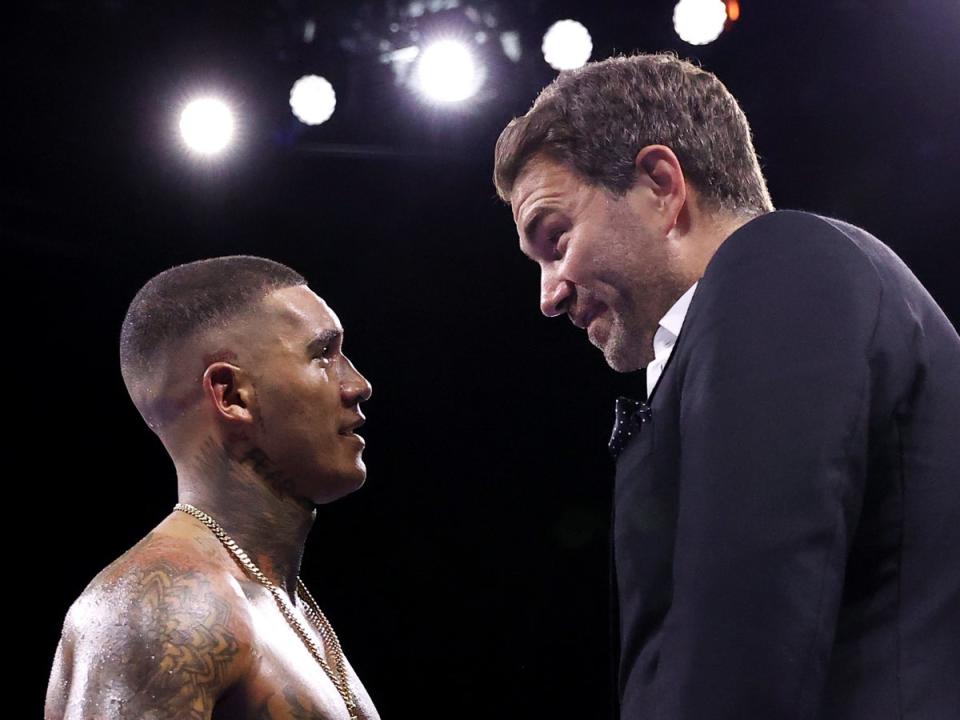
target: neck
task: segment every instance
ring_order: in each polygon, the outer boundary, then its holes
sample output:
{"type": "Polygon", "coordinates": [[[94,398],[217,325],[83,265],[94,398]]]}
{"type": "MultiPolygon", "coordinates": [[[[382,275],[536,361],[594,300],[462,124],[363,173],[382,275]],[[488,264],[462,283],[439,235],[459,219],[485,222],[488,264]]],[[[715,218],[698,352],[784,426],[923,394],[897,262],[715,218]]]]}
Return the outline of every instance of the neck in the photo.
{"type": "Polygon", "coordinates": [[[686,290],[702,277],[706,268],[716,251],[731,234],[756,216],[725,213],[705,213],[695,210],[686,216],[671,233],[675,240],[680,240],[682,248],[682,261],[680,265],[686,290]]]}
{"type": "Polygon", "coordinates": [[[305,542],[315,519],[316,511],[312,505],[290,494],[290,483],[285,481],[264,453],[255,447],[236,456],[213,438],[208,438],[193,457],[177,464],[179,502],[190,504],[211,516],[274,584],[294,598],[305,542]]]}

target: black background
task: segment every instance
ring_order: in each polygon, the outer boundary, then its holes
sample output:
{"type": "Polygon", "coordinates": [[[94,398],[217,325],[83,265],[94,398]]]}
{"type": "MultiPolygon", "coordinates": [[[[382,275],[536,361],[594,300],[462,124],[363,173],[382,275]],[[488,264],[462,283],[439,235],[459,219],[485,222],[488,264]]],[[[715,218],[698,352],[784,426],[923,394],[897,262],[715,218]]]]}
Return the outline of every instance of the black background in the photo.
{"type": "Polygon", "coordinates": [[[384,717],[603,717],[609,712],[607,528],[611,465],[605,451],[615,395],[635,387],[637,376],[617,376],[569,323],[539,316],[537,270],[518,253],[510,211],[496,199],[490,180],[493,142],[506,121],[525,110],[554,73],[539,56],[540,35],[556,18],[577,17],[594,35],[594,59],[632,50],[674,50],[717,73],[744,105],[777,207],[814,210],[860,224],[901,254],[956,325],[960,316],[956,263],[960,106],[960,4],[952,0],[811,3],[742,1],[742,18],[714,44],[694,49],[674,36],[670,3],[501,3],[503,23],[520,29],[525,55],[520,65],[498,64],[488,79],[489,98],[452,112],[426,108],[371,58],[345,53],[337,43],[360,12],[375,20],[377,4],[132,2],[83,3],[38,2],[26,17],[8,18],[3,32],[2,239],[7,282],[6,388],[12,527],[20,527],[7,549],[30,639],[22,697],[38,712],[64,612],[92,576],[163,518],[176,500],[173,466],[126,397],[117,362],[118,331],[127,303],[147,278],[173,264],[221,254],[256,253],[291,264],[334,306],[346,328],[346,351],[376,388],[366,410],[368,483],[363,490],[321,510],[304,559],[303,576],[327,611],[384,717]],[[221,160],[199,162],[182,151],[176,133],[177,111],[200,89],[218,89],[235,103],[241,120],[238,147],[221,160]],[[338,111],[326,125],[305,129],[290,115],[286,100],[291,83],[306,71],[328,76],[338,90],[338,111]],[[301,40],[306,17],[318,18],[315,42],[301,40]]]}

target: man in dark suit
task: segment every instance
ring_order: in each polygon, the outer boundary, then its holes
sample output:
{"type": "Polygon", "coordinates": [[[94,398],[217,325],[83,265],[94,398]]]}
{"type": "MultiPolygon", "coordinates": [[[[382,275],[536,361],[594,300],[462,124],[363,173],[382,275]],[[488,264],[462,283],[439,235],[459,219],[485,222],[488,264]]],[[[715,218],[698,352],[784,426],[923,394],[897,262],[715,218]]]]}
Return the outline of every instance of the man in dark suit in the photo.
{"type": "Polygon", "coordinates": [[[717,77],[668,54],[615,58],[562,74],[546,88],[526,115],[511,122],[497,142],[495,180],[499,194],[511,205],[523,252],[541,266],[541,308],[547,316],[567,315],[622,373],[646,367],[647,401],[619,400],[611,449],[617,458],[613,526],[615,589],[619,618],[619,687],[621,718],[666,720],[823,718],[955,720],[960,717],[960,338],[937,305],[903,263],[877,239],[852,225],[806,213],[773,211],[742,110],[717,77]]]}

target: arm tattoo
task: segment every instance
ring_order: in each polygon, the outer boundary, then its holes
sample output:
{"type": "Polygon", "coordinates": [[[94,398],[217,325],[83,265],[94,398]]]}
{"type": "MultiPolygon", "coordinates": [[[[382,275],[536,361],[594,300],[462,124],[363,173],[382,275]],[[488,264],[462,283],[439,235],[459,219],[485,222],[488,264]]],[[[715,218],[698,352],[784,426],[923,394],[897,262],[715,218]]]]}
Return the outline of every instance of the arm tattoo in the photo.
{"type": "Polygon", "coordinates": [[[132,570],[117,583],[118,595],[108,591],[100,600],[109,616],[84,631],[96,647],[88,647],[92,671],[88,676],[90,683],[83,693],[85,699],[101,707],[85,707],[84,712],[109,710],[121,718],[185,718],[201,720],[210,717],[215,701],[226,688],[226,676],[230,665],[239,654],[239,642],[231,624],[231,604],[203,572],[176,568],[168,561],[156,559],[132,570]]]}
{"type": "Polygon", "coordinates": [[[211,693],[223,690],[226,669],[238,652],[236,639],[228,627],[230,608],[228,603],[211,590],[210,583],[200,572],[175,575],[160,563],[144,570],[138,581],[141,588],[140,599],[145,613],[152,621],[145,623],[145,647],[156,660],[155,666],[145,668],[140,678],[143,683],[137,691],[163,700],[164,712],[181,717],[205,717],[212,709],[215,698],[211,693]]]}
{"type": "Polygon", "coordinates": [[[287,687],[283,688],[283,695],[282,700],[276,692],[271,693],[257,711],[256,720],[275,720],[279,718],[294,720],[315,720],[323,716],[309,701],[305,705],[293,687],[287,687]],[[271,707],[279,712],[276,716],[272,711],[271,707]]]}

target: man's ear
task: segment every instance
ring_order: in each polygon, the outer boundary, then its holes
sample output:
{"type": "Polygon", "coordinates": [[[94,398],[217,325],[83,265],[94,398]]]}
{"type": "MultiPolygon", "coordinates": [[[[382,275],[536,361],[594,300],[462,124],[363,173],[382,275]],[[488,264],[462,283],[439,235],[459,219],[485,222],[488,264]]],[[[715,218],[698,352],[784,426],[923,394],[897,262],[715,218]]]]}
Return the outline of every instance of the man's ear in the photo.
{"type": "Polygon", "coordinates": [[[669,147],[662,145],[648,145],[641,149],[635,157],[637,180],[652,193],[658,210],[665,213],[667,223],[671,228],[676,222],[677,218],[687,198],[687,188],[682,168],[676,155],[669,147]]]}
{"type": "Polygon", "coordinates": [[[214,362],[208,366],[203,376],[203,392],[205,400],[211,404],[220,418],[229,422],[251,423],[253,419],[253,409],[251,405],[255,396],[248,373],[238,366],[225,362],[214,362]]]}

